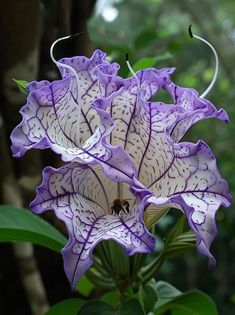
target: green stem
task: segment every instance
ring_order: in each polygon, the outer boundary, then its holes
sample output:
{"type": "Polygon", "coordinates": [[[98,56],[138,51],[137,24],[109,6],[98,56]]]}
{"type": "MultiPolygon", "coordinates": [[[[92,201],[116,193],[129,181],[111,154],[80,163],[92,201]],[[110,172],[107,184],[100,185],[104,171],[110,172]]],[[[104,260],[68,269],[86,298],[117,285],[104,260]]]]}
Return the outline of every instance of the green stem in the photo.
{"type": "Polygon", "coordinates": [[[114,272],[110,263],[108,250],[104,243],[102,241],[96,248],[97,253],[104,267],[104,268],[107,272],[109,274],[113,276],[114,272]]]}
{"type": "Polygon", "coordinates": [[[104,288],[110,289],[114,289],[115,288],[115,284],[114,283],[111,279],[105,278],[100,274],[96,272],[90,268],[86,273],[87,278],[92,282],[98,286],[104,288]]]}
{"type": "Polygon", "coordinates": [[[163,253],[163,251],[154,261],[143,270],[140,273],[140,281],[135,283],[133,287],[136,289],[138,288],[140,284],[145,284],[149,281],[156,276],[164,261],[165,261],[165,257],[163,253]]]}
{"type": "Polygon", "coordinates": [[[131,273],[130,271],[132,281],[136,279],[137,276],[139,271],[143,264],[147,256],[146,254],[135,254],[134,256],[130,257],[131,273]]]}
{"type": "Polygon", "coordinates": [[[125,255],[122,247],[114,241],[109,241],[110,256],[111,264],[112,262],[112,267],[114,271],[118,278],[122,278],[125,277],[125,279],[129,278],[129,272],[130,274],[129,265],[129,257],[128,257],[125,255]]]}
{"type": "Polygon", "coordinates": [[[109,275],[107,271],[102,263],[102,262],[99,258],[98,256],[97,258],[95,254],[93,257],[94,264],[93,262],[93,267],[101,274],[106,277],[109,277],[109,275]]]}

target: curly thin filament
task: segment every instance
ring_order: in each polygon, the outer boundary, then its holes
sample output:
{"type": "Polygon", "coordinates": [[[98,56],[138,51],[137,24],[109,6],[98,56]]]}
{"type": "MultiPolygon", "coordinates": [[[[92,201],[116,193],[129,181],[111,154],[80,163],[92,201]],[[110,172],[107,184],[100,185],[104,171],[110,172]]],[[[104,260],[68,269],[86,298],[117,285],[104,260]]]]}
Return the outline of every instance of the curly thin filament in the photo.
{"type": "Polygon", "coordinates": [[[126,63],[129,70],[133,76],[133,78],[134,76],[137,82],[137,85],[140,86],[140,81],[138,77],[131,66],[129,62],[129,56],[127,52],[125,56],[126,58],[126,63]]]}
{"type": "Polygon", "coordinates": [[[212,44],[208,42],[208,41],[201,37],[197,35],[193,34],[191,29],[192,27],[192,25],[190,25],[188,30],[191,38],[195,38],[207,44],[211,49],[215,57],[215,66],[214,75],[212,80],[210,84],[207,88],[200,96],[200,98],[203,98],[210,92],[214,85],[217,79],[219,66],[219,61],[217,53],[215,49],[212,45],[212,44]]]}
{"type": "Polygon", "coordinates": [[[60,38],[53,42],[53,43],[50,48],[50,56],[52,60],[56,65],[58,67],[64,68],[63,69],[64,72],[66,68],[67,69],[68,69],[75,79],[77,87],[77,93],[76,97],[78,106],[78,111],[79,113],[77,119],[77,124],[78,128],[77,129],[78,141],[80,141],[80,126],[81,108],[81,103],[79,99],[78,101],[79,93],[79,79],[78,74],[74,68],[66,64],[60,62],[55,59],[53,53],[54,48],[57,43],[61,41],[74,38],[74,37],[79,35],[82,33],[78,33],[76,34],[67,36],[60,38]]]}

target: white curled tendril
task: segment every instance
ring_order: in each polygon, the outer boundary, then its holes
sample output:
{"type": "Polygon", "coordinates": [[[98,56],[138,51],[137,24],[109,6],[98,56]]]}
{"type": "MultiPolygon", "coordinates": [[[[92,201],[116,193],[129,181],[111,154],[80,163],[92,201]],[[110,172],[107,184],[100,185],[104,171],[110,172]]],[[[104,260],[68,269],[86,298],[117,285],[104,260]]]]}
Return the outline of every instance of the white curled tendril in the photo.
{"type": "Polygon", "coordinates": [[[62,63],[58,61],[54,58],[53,52],[55,45],[59,42],[67,39],[71,39],[81,34],[82,33],[78,33],[76,34],[67,36],[60,38],[53,42],[53,43],[50,48],[50,57],[57,67],[59,67],[63,68],[63,72],[66,69],[68,69],[72,75],[73,75],[76,81],[77,89],[77,93],[76,97],[78,106],[78,113],[79,111],[77,125],[78,126],[77,131],[79,141],[80,139],[80,125],[81,107],[81,103],[79,99],[78,101],[79,93],[79,79],[78,74],[74,68],[66,64],[62,63]]]}
{"type": "Polygon", "coordinates": [[[219,61],[217,53],[215,49],[208,41],[201,37],[197,35],[193,34],[191,29],[192,27],[192,25],[190,25],[188,30],[191,38],[195,38],[207,44],[211,49],[212,50],[215,57],[215,66],[214,75],[212,80],[210,84],[206,90],[200,95],[200,98],[203,98],[210,92],[214,85],[217,79],[219,66],[219,61]]]}
{"type": "Polygon", "coordinates": [[[136,74],[131,66],[129,62],[129,57],[127,52],[125,56],[126,56],[126,63],[129,70],[133,76],[133,78],[134,76],[137,82],[137,85],[140,86],[140,81],[136,74]]]}

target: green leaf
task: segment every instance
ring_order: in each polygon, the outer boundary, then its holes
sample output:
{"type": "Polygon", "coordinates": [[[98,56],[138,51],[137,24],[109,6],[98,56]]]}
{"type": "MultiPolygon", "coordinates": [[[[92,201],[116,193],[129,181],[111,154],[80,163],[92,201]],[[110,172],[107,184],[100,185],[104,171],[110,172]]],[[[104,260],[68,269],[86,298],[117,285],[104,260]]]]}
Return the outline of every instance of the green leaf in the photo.
{"type": "Polygon", "coordinates": [[[140,70],[153,67],[160,61],[172,58],[172,55],[168,52],[166,52],[162,54],[154,57],[146,57],[142,58],[134,64],[133,65],[132,67],[135,72],[140,70]]]}
{"type": "Polygon", "coordinates": [[[177,223],[175,224],[167,236],[165,242],[164,247],[164,251],[163,251],[166,258],[173,258],[184,253],[185,252],[194,248],[195,248],[196,238],[195,234],[191,231],[186,231],[188,232],[183,233],[186,217],[185,216],[181,216],[177,223]]]}
{"type": "Polygon", "coordinates": [[[173,58],[173,55],[169,52],[167,50],[167,52],[160,54],[155,57],[156,63],[157,63],[161,61],[163,61],[173,58]]]}
{"type": "Polygon", "coordinates": [[[165,305],[162,306],[154,312],[154,315],[158,315],[165,314],[166,311],[171,311],[173,315],[218,315],[218,313],[215,304],[211,298],[204,293],[198,290],[192,290],[176,298],[170,302],[165,305]]]}
{"type": "Polygon", "coordinates": [[[87,302],[87,303],[83,305],[77,315],[129,315],[133,315],[131,314],[138,315],[145,315],[140,304],[137,299],[132,299],[125,304],[118,310],[113,309],[113,307],[101,301],[96,300],[87,302]]]}
{"type": "Polygon", "coordinates": [[[112,290],[115,288],[115,284],[113,280],[110,276],[106,276],[102,275],[99,271],[92,267],[86,272],[86,277],[95,285],[101,288],[112,290]]]}
{"type": "Polygon", "coordinates": [[[13,78],[13,80],[16,84],[20,91],[24,94],[28,95],[29,93],[27,89],[26,90],[26,86],[30,83],[29,82],[22,80],[17,80],[13,78]]]}
{"type": "Polygon", "coordinates": [[[165,304],[182,294],[182,292],[175,288],[175,287],[168,283],[163,281],[160,281],[156,283],[156,289],[158,297],[157,303],[155,305],[155,309],[165,304]]]}
{"type": "Polygon", "coordinates": [[[8,205],[0,205],[0,242],[29,242],[43,246],[53,250],[59,252],[64,246],[66,242],[66,238],[57,230],[52,226],[44,220],[30,211],[29,210],[8,205]]]}
{"type": "Polygon", "coordinates": [[[155,305],[155,309],[153,313],[155,315],[163,315],[167,312],[171,312],[172,315],[218,315],[215,305],[211,298],[204,293],[198,290],[192,290],[187,292],[183,294],[178,290],[169,284],[165,282],[158,282],[157,285],[158,300],[155,305]]]}
{"type": "Polygon", "coordinates": [[[192,230],[188,231],[180,235],[175,238],[175,243],[182,242],[192,243],[195,244],[196,240],[196,235],[191,231],[192,230]]]}
{"type": "Polygon", "coordinates": [[[124,304],[123,306],[120,310],[115,313],[115,315],[133,315],[131,314],[138,315],[145,315],[145,314],[141,306],[141,305],[137,299],[133,299],[124,304]]]}
{"type": "Polygon", "coordinates": [[[178,256],[190,250],[195,248],[195,245],[191,243],[182,242],[182,243],[177,242],[172,244],[165,249],[164,250],[164,256],[169,259],[169,258],[173,258],[178,256]]]}
{"type": "Polygon", "coordinates": [[[120,295],[119,291],[115,290],[116,291],[111,291],[104,294],[100,299],[102,301],[110,305],[115,308],[118,304],[120,299],[120,295]]]}
{"type": "Polygon", "coordinates": [[[103,302],[96,300],[93,301],[90,301],[84,304],[81,308],[77,315],[111,315],[115,314],[113,307],[103,302]]]}
{"type": "Polygon", "coordinates": [[[177,236],[181,235],[184,229],[185,224],[186,220],[186,216],[184,215],[183,214],[180,218],[170,231],[167,236],[164,245],[165,243],[165,247],[166,247],[175,240],[177,236]]]}
{"type": "Polygon", "coordinates": [[[143,58],[142,58],[135,63],[134,63],[132,67],[135,72],[140,70],[153,67],[156,63],[156,58],[154,57],[145,57],[143,58]]]}
{"type": "Polygon", "coordinates": [[[91,291],[95,286],[86,276],[87,275],[83,275],[81,279],[78,282],[76,287],[76,291],[84,296],[89,296],[89,295],[91,291]]]}
{"type": "Polygon", "coordinates": [[[145,285],[142,285],[139,290],[139,299],[146,313],[148,313],[152,311],[153,310],[158,298],[156,290],[151,284],[151,282],[150,282],[145,285]]]}
{"type": "Polygon", "coordinates": [[[78,312],[81,307],[85,302],[85,301],[81,299],[71,298],[73,299],[68,299],[60,302],[51,307],[51,309],[44,315],[77,315],[78,312]]]}

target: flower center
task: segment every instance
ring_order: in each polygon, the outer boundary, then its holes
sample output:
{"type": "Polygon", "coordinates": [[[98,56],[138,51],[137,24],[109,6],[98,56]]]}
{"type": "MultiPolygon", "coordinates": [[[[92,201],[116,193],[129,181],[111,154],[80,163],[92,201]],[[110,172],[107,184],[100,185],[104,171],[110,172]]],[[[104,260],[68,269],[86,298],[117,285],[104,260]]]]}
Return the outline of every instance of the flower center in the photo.
{"type": "Polygon", "coordinates": [[[128,214],[130,211],[130,206],[128,200],[124,199],[115,199],[113,202],[112,206],[111,207],[111,214],[118,215],[119,215],[120,217],[121,213],[128,214]]]}

